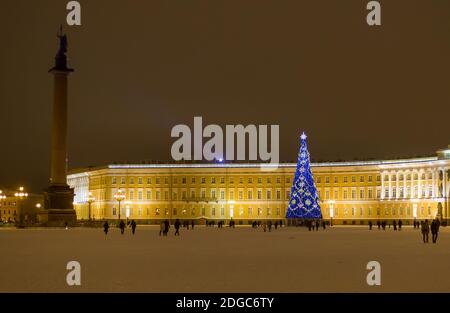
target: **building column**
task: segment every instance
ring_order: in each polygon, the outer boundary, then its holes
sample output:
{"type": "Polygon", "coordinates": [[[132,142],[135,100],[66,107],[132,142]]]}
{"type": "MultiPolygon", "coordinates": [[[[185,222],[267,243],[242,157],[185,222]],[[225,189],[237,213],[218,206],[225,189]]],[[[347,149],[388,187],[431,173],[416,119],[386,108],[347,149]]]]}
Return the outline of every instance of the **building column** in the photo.
{"type": "Polygon", "coordinates": [[[385,176],[385,172],[381,172],[381,196],[381,200],[383,200],[385,196],[385,185],[384,180],[385,176]]]}
{"type": "Polygon", "coordinates": [[[404,170],[403,172],[403,196],[406,200],[407,194],[407,185],[406,187],[407,182],[406,180],[407,174],[404,170]]]}
{"type": "Polygon", "coordinates": [[[431,176],[432,174],[431,181],[431,197],[436,198],[436,170],[433,168],[431,171],[431,176]]]}
{"type": "Polygon", "coordinates": [[[421,187],[422,181],[422,172],[419,170],[417,174],[417,198],[422,198],[422,185],[421,187]]]}
{"type": "Polygon", "coordinates": [[[434,187],[436,198],[439,198],[439,169],[436,168],[435,171],[434,183],[434,187]]]}
{"type": "Polygon", "coordinates": [[[396,174],[396,199],[399,199],[400,195],[400,186],[399,181],[400,183],[399,178],[399,173],[401,172],[397,171],[396,174]]]}
{"type": "Polygon", "coordinates": [[[388,177],[389,181],[388,182],[388,194],[390,200],[392,197],[392,177],[390,172],[389,171],[388,177]]]}

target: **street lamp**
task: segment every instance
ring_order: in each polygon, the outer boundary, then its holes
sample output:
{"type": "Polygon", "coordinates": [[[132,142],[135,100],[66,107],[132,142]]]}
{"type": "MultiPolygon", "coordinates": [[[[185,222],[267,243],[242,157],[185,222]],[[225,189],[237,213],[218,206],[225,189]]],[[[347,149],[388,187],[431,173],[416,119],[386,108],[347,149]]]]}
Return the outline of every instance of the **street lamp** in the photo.
{"type": "Polygon", "coordinates": [[[334,209],[335,200],[328,200],[328,203],[330,207],[330,226],[333,226],[334,209]]]}
{"type": "Polygon", "coordinates": [[[91,219],[91,204],[96,201],[95,197],[92,196],[92,192],[89,192],[88,199],[87,197],[88,207],[88,218],[90,222],[91,219]]]}
{"type": "Polygon", "coordinates": [[[21,200],[27,197],[28,197],[28,193],[25,193],[24,191],[24,187],[20,186],[18,191],[14,195],[17,199],[17,207],[19,211],[19,226],[22,226],[23,220],[23,211],[19,204],[21,204],[21,200]]]}
{"type": "Polygon", "coordinates": [[[118,208],[119,212],[118,210],[118,219],[120,222],[120,206],[121,200],[122,202],[125,198],[125,195],[121,189],[117,189],[119,190],[114,195],[114,197],[118,203],[119,207],[118,208]]]}

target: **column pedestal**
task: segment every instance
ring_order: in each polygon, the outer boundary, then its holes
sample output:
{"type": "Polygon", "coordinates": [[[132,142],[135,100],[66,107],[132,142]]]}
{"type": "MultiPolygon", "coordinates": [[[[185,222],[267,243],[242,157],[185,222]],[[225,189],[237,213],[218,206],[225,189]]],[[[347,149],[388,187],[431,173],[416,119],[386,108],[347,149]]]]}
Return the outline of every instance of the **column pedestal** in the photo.
{"type": "Polygon", "coordinates": [[[52,226],[56,227],[68,225],[69,226],[74,226],[76,222],[76,212],[73,207],[74,190],[67,185],[50,185],[44,192],[44,204],[45,209],[38,213],[38,222],[44,226],[52,226]]]}

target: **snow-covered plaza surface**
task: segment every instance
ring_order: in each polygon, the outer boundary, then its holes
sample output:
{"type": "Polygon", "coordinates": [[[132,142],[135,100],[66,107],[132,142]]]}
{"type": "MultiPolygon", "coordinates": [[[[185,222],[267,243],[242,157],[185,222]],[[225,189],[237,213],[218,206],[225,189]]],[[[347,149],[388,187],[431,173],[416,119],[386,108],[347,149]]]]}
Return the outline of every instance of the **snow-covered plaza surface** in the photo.
{"type": "Polygon", "coordinates": [[[0,292],[30,291],[35,292],[67,291],[98,292],[450,292],[450,228],[441,227],[437,244],[430,243],[424,245],[419,231],[410,227],[404,228],[400,231],[374,229],[370,231],[365,227],[337,227],[311,232],[304,228],[285,227],[265,233],[262,228],[238,227],[232,229],[225,227],[221,229],[197,226],[194,230],[181,228],[181,236],[175,238],[172,226],[168,237],[159,237],[159,227],[139,225],[135,237],[128,228],[124,236],[120,235],[119,229],[112,228],[106,238],[102,229],[79,228],[65,229],[0,229],[0,292]],[[67,266],[68,261],[78,261],[81,265],[81,286],[68,286],[66,282],[67,266]],[[366,266],[369,261],[378,261],[381,265],[381,286],[368,286],[366,282],[367,271],[366,266]]]}

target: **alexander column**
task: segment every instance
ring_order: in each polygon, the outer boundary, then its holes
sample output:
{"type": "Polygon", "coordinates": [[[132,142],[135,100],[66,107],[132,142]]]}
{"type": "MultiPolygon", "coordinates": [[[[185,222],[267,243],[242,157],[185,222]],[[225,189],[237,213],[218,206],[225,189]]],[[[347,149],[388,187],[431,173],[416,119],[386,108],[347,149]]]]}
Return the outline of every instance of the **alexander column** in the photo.
{"type": "Polygon", "coordinates": [[[44,196],[45,202],[44,209],[39,215],[39,221],[45,225],[51,226],[72,225],[76,222],[76,213],[73,207],[74,194],[73,189],[68,186],[67,181],[67,114],[67,104],[68,76],[74,70],[67,67],[67,59],[66,55],[67,49],[67,37],[62,31],[62,26],[57,36],[59,40],[59,49],[55,58],[55,66],[48,71],[53,74],[54,80],[53,103],[52,134],[51,151],[51,176],[49,186],[44,192],[44,196]]]}

